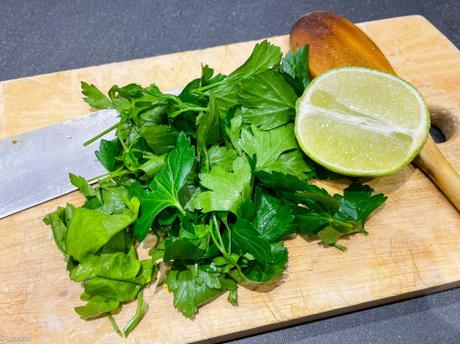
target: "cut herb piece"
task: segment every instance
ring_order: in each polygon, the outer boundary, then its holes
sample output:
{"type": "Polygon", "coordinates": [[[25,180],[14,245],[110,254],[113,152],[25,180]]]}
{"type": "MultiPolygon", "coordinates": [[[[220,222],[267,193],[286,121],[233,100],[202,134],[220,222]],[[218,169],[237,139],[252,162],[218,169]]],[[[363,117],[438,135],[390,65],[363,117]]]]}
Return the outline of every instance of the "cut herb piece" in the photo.
{"type": "Polygon", "coordinates": [[[99,147],[99,150],[96,151],[95,154],[97,158],[106,169],[110,172],[114,171],[117,163],[116,157],[120,154],[121,148],[120,140],[117,138],[110,141],[106,140],[101,140],[99,147]]]}
{"type": "Polygon", "coordinates": [[[93,210],[82,208],[78,208],[74,209],[73,214],[66,237],[66,244],[67,254],[78,261],[82,260],[89,255],[95,253],[103,246],[114,236],[119,232],[123,230],[137,218],[137,213],[139,206],[139,200],[136,198],[132,198],[129,205],[131,209],[127,209],[125,214],[109,215],[93,210]]]}
{"type": "Polygon", "coordinates": [[[142,290],[138,295],[137,299],[137,303],[136,312],[132,319],[127,323],[123,329],[123,334],[127,337],[130,333],[138,324],[142,319],[146,313],[148,309],[148,305],[144,300],[142,290]]]}
{"type": "Polygon", "coordinates": [[[266,282],[282,274],[285,270],[286,265],[288,260],[288,252],[284,245],[285,244],[281,241],[270,245],[272,258],[270,264],[266,265],[257,264],[255,261],[249,261],[243,270],[244,272],[244,277],[243,281],[257,284],[266,282]]]}
{"type": "Polygon", "coordinates": [[[82,319],[86,320],[98,317],[106,314],[115,310],[119,308],[120,302],[114,300],[106,299],[103,297],[97,295],[92,297],[85,306],[76,307],[75,310],[80,316],[82,319]]]}
{"type": "Polygon", "coordinates": [[[218,110],[215,98],[212,96],[210,96],[207,111],[202,113],[197,119],[198,123],[196,135],[197,137],[197,146],[200,151],[205,150],[207,146],[217,143],[221,138],[219,117],[218,110]]]}
{"type": "Polygon", "coordinates": [[[44,223],[51,226],[55,243],[58,248],[67,260],[70,257],[68,257],[66,241],[68,230],[75,208],[72,204],[67,204],[65,208],[60,207],[54,212],[49,214],[43,219],[44,223]]]}
{"type": "Polygon", "coordinates": [[[240,157],[233,161],[233,172],[229,172],[219,165],[214,167],[209,173],[200,173],[200,184],[211,191],[202,191],[196,198],[195,206],[200,209],[205,213],[213,211],[230,211],[236,214],[239,204],[245,199],[249,197],[251,190],[251,170],[247,158],[240,157]]]}
{"type": "Polygon", "coordinates": [[[211,169],[215,166],[219,166],[223,167],[226,171],[233,171],[233,161],[237,158],[238,154],[234,149],[216,145],[212,145],[208,150],[207,154],[209,162],[209,166],[211,169]]]}
{"type": "Polygon", "coordinates": [[[133,283],[141,268],[141,263],[137,258],[134,249],[131,249],[128,254],[120,252],[109,254],[102,254],[99,256],[94,255],[88,257],[80,262],[80,264],[70,271],[70,278],[78,283],[91,278],[100,277],[110,279],[128,281],[133,283]]]}
{"type": "Polygon", "coordinates": [[[228,290],[221,285],[219,274],[204,271],[199,265],[185,266],[178,264],[174,264],[167,276],[166,281],[169,290],[174,293],[174,306],[185,316],[192,319],[198,310],[198,307],[213,300],[228,290]]]}
{"type": "Polygon", "coordinates": [[[246,154],[251,157],[256,155],[256,171],[265,171],[270,172],[275,171],[284,173],[294,175],[300,178],[307,178],[306,173],[311,172],[310,168],[303,159],[299,151],[295,138],[292,134],[293,128],[293,124],[288,124],[269,131],[263,131],[254,126],[242,130],[239,143],[246,154]]]}
{"type": "Polygon", "coordinates": [[[161,124],[157,124],[141,128],[140,133],[154,153],[160,155],[170,152],[174,148],[178,138],[179,132],[170,126],[161,124]]]}
{"type": "Polygon", "coordinates": [[[234,226],[232,230],[232,240],[235,245],[240,249],[242,254],[250,253],[257,261],[263,265],[267,265],[271,263],[272,259],[271,250],[270,244],[266,241],[261,238],[261,236],[251,223],[243,219],[239,219],[234,226]]]}
{"type": "Polygon", "coordinates": [[[267,194],[260,189],[256,190],[255,202],[245,202],[240,206],[239,213],[239,217],[243,218],[252,223],[262,239],[270,243],[277,242],[285,236],[294,232],[294,220],[295,218],[292,212],[292,208],[288,204],[284,204],[281,200],[276,197],[267,194]]]}
{"type": "Polygon", "coordinates": [[[290,51],[286,54],[282,61],[281,68],[281,72],[286,79],[294,88],[298,96],[302,95],[304,90],[309,84],[308,60],[309,46],[307,45],[297,49],[295,52],[290,51]]]}
{"type": "Polygon", "coordinates": [[[245,63],[238,68],[230,74],[227,79],[247,78],[251,76],[273,68],[279,66],[281,60],[282,54],[280,48],[270,43],[266,40],[256,44],[250,56],[245,62],[245,63]]]}
{"type": "Polygon", "coordinates": [[[306,180],[299,179],[299,178],[293,175],[283,173],[274,171],[270,173],[265,171],[257,171],[255,174],[257,178],[266,188],[273,189],[279,191],[303,191],[307,190],[310,185],[306,180]]]}
{"type": "Polygon", "coordinates": [[[240,102],[243,106],[243,117],[245,122],[254,124],[264,130],[269,130],[280,126],[287,123],[294,117],[295,111],[295,103],[297,96],[292,87],[288,84],[280,73],[270,70],[257,74],[250,78],[242,82],[242,90],[240,93],[240,102]]]}
{"type": "Polygon", "coordinates": [[[325,191],[320,191],[312,188],[310,192],[306,191],[298,192],[296,200],[306,205],[308,209],[303,208],[299,208],[296,218],[299,227],[298,229],[301,233],[312,234],[316,233],[324,245],[332,245],[342,250],[347,249],[343,246],[336,243],[341,237],[358,232],[365,233],[364,224],[371,212],[383,204],[386,198],[383,194],[373,194],[373,189],[366,185],[354,183],[344,190],[343,196],[337,194],[333,197],[328,195],[325,191]]]}
{"type": "Polygon", "coordinates": [[[334,196],[340,203],[339,211],[335,217],[340,220],[351,219],[359,221],[362,226],[372,212],[383,204],[387,198],[387,197],[382,194],[373,194],[374,190],[370,186],[354,183],[344,190],[343,196],[338,194],[334,195],[334,196]]]}
{"type": "Polygon", "coordinates": [[[280,48],[271,44],[266,40],[256,44],[250,57],[245,61],[246,62],[230,74],[226,78],[212,84],[204,88],[210,88],[210,94],[215,97],[218,111],[218,112],[222,118],[232,106],[238,103],[240,87],[239,82],[259,73],[278,67],[282,56],[280,48]]]}
{"type": "Polygon", "coordinates": [[[91,106],[98,109],[105,109],[113,107],[111,101],[95,86],[82,81],[81,86],[82,93],[85,97],[82,99],[86,102],[91,106]]]}
{"type": "Polygon", "coordinates": [[[178,194],[180,190],[184,185],[188,176],[192,169],[195,157],[195,152],[194,148],[191,144],[190,139],[186,137],[184,133],[181,133],[177,140],[176,148],[169,153],[165,160],[165,164],[161,171],[157,174],[149,186],[152,192],[145,191],[141,189],[137,189],[141,202],[141,210],[139,219],[135,222],[134,231],[135,236],[140,240],[144,239],[148,232],[156,215],[162,210],[172,206],[178,208],[181,212],[185,212],[179,200],[178,194]]]}
{"type": "Polygon", "coordinates": [[[91,187],[88,183],[85,178],[69,173],[69,177],[71,184],[78,188],[81,193],[88,199],[88,198],[95,197],[97,194],[96,190],[92,188],[91,187]]]}

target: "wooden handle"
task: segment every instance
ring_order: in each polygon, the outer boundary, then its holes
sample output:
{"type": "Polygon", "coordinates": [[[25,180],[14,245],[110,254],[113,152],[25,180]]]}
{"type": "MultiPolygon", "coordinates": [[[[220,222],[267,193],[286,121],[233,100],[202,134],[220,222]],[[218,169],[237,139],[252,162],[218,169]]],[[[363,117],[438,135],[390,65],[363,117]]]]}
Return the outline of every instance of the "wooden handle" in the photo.
{"type": "Polygon", "coordinates": [[[447,197],[460,212],[460,176],[457,172],[447,160],[438,148],[430,136],[424,147],[414,161],[417,166],[422,169],[447,197]]]}

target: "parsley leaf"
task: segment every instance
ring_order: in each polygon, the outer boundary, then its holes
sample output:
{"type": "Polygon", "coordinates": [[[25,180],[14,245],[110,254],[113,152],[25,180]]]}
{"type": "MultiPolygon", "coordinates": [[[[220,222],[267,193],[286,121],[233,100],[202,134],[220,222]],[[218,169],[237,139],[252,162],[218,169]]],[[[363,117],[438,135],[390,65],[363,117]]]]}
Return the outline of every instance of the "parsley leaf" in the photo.
{"type": "Polygon", "coordinates": [[[256,172],[261,170],[269,172],[275,171],[293,175],[302,178],[306,177],[305,173],[310,172],[310,168],[303,159],[298,149],[297,143],[293,134],[293,124],[288,124],[269,131],[263,131],[254,126],[242,130],[239,143],[246,154],[251,157],[256,155],[256,172]]]}
{"type": "Polygon", "coordinates": [[[343,246],[336,243],[341,237],[358,232],[366,233],[364,224],[371,212],[384,203],[387,198],[381,194],[373,194],[373,189],[366,185],[354,183],[345,189],[343,196],[337,194],[333,196],[328,195],[326,191],[322,191],[318,188],[305,191],[298,192],[295,200],[305,205],[307,208],[298,208],[296,218],[299,227],[298,229],[301,233],[312,234],[316,233],[323,244],[335,246],[342,250],[347,249],[343,246]]]}
{"type": "Polygon", "coordinates": [[[216,99],[217,110],[222,118],[232,106],[237,104],[239,99],[240,86],[239,83],[243,80],[257,74],[279,66],[282,54],[280,48],[264,40],[256,45],[250,57],[243,64],[224,79],[211,85],[212,86],[217,86],[213,88],[208,92],[216,99]]]}
{"type": "Polygon", "coordinates": [[[237,157],[237,152],[232,148],[215,145],[212,145],[208,150],[209,167],[211,168],[215,166],[222,166],[225,170],[230,171],[233,169],[233,162],[237,157]]]}
{"type": "Polygon", "coordinates": [[[174,264],[167,276],[166,281],[169,290],[174,293],[174,306],[185,316],[192,319],[198,310],[198,307],[213,300],[222,294],[230,288],[236,291],[236,284],[229,279],[219,276],[219,274],[206,271],[200,265],[193,265],[185,266],[181,264],[174,264]],[[224,287],[221,279],[225,279],[225,289],[224,287]]]}
{"type": "Polygon", "coordinates": [[[225,75],[220,74],[214,75],[214,70],[207,65],[203,65],[205,66],[202,66],[202,72],[200,82],[202,87],[203,86],[207,86],[221,81],[225,79],[225,75]]]}
{"type": "Polygon", "coordinates": [[[102,296],[97,295],[92,297],[85,306],[76,307],[75,310],[78,313],[82,319],[86,320],[95,318],[115,310],[119,308],[120,302],[102,297],[102,296]]]}
{"type": "Polygon", "coordinates": [[[287,204],[284,204],[279,198],[270,195],[266,193],[259,188],[256,192],[255,200],[254,202],[250,201],[245,202],[240,206],[239,213],[239,217],[247,220],[254,225],[254,227],[260,235],[262,239],[270,243],[276,242],[286,235],[292,233],[295,229],[293,225],[294,221],[294,216],[292,212],[292,208],[287,204]]]}
{"type": "Polygon", "coordinates": [[[257,44],[256,44],[250,56],[245,62],[245,63],[238,68],[230,74],[229,73],[228,79],[233,79],[245,77],[246,78],[264,71],[278,66],[281,60],[282,54],[280,48],[270,43],[266,40],[265,40],[257,44]]]}
{"type": "Polygon", "coordinates": [[[310,185],[307,181],[300,179],[294,175],[286,174],[279,172],[274,171],[270,173],[265,171],[257,171],[255,174],[258,179],[264,186],[268,188],[273,189],[280,191],[305,191],[310,185]]]}
{"type": "Polygon", "coordinates": [[[172,206],[183,212],[185,212],[179,200],[178,193],[184,185],[188,176],[192,169],[195,157],[195,152],[194,148],[191,144],[190,139],[186,137],[183,132],[178,136],[176,147],[167,156],[163,167],[149,185],[151,192],[136,188],[130,189],[141,199],[141,209],[139,219],[135,222],[134,229],[134,234],[139,240],[143,240],[148,232],[156,215],[162,210],[172,206]]]}
{"type": "Polygon", "coordinates": [[[337,194],[333,196],[340,202],[339,212],[336,217],[338,219],[351,219],[359,222],[362,226],[372,212],[383,204],[387,198],[387,197],[382,194],[373,194],[374,190],[370,186],[354,183],[344,190],[343,196],[337,194]]]}
{"type": "Polygon", "coordinates": [[[113,107],[112,103],[109,98],[108,98],[95,86],[82,81],[81,86],[82,93],[85,97],[83,99],[84,101],[94,108],[101,109],[105,109],[113,107]]]}
{"type": "Polygon", "coordinates": [[[242,82],[240,96],[240,101],[243,106],[243,117],[245,122],[254,124],[264,130],[269,130],[280,126],[290,121],[293,117],[295,113],[295,103],[297,96],[292,87],[288,84],[280,73],[270,70],[257,74],[250,78],[242,82]]]}
{"type": "Polygon", "coordinates": [[[200,150],[206,150],[206,146],[217,143],[220,139],[221,135],[220,130],[220,125],[218,111],[216,102],[215,97],[211,96],[209,97],[208,110],[202,113],[197,119],[198,123],[196,135],[197,135],[197,145],[200,150]]]}
{"type": "Polygon", "coordinates": [[[284,236],[294,231],[294,217],[290,206],[282,203],[278,198],[267,194],[260,189],[256,191],[255,202],[249,201],[243,203],[239,209],[239,217],[235,225],[232,230],[232,240],[242,256],[248,253],[256,260],[250,260],[243,264],[243,270],[244,276],[239,276],[248,281],[257,283],[266,281],[283,272],[287,261],[287,252],[281,240],[284,236]]]}
{"type": "Polygon", "coordinates": [[[283,273],[285,269],[286,265],[288,261],[288,252],[284,245],[285,244],[281,241],[270,245],[271,250],[271,254],[272,258],[270,264],[264,266],[253,261],[249,261],[243,270],[245,279],[247,282],[251,282],[260,283],[266,282],[283,273]]]}
{"type": "Polygon", "coordinates": [[[238,219],[238,220],[232,229],[232,239],[233,243],[239,247],[242,253],[249,253],[259,262],[263,265],[267,265],[271,263],[272,259],[271,250],[270,244],[266,240],[261,240],[261,236],[251,223],[244,219],[238,219]]]}
{"type": "Polygon", "coordinates": [[[71,184],[78,188],[80,191],[86,198],[95,197],[97,194],[96,190],[92,188],[91,187],[88,183],[85,178],[69,173],[69,176],[71,184]]]}
{"type": "Polygon", "coordinates": [[[137,213],[139,206],[139,200],[136,198],[132,198],[129,205],[130,209],[126,209],[126,212],[122,214],[108,215],[91,209],[79,208],[74,209],[66,237],[66,244],[67,254],[78,261],[80,261],[89,255],[95,253],[111,239],[111,238],[131,224],[137,217],[137,213]]]}
{"type": "Polygon", "coordinates": [[[200,209],[205,213],[213,211],[229,211],[236,214],[239,204],[250,196],[251,188],[251,171],[247,159],[243,157],[239,157],[233,161],[233,172],[229,172],[220,165],[213,167],[209,173],[200,173],[199,176],[201,185],[210,191],[202,191],[196,198],[195,206],[200,209]]]}
{"type": "Polygon", "coordinates": [[[67,260],[69,258],[67,253],[66,240],[69,225],[73,216],[73,212],[75,208],[72,204],[67,204],[66,208],[58,207],[56,211],[47,215],[43,220],[44,223],[51,226],[55,243],[58,248],[67,260]]]}
{"type": "Polygon", "coordinates": [[[162,124],[156,124],[154,125],[146,126],[142,127],[140,132],[142,136],[146,141],[148,145],[153,152],[160,155],[170,152],[174,148],[178,138],[179,132],[170,126],[162,124]]]}
{"type": "Polygon", "coordinates": [[[122,148],[120,142],[118,138],[117,138],[110,141],[106,140],[100,140],[99,150],[96,151],[95,154],[97,158],[105,168],[109,171],[114,171],[117,162],[116,158],[120,153],[122,148]]]}
{"type": "Polygon", "coordinates": [[[286,79],[294,88],[298,96],[302,95],[304,89],[308,86],[309,82],[308,60],[309,46],[307,45],[298,49],[294,52],[289,51],[285,56],[282,61],[281,68],[280,70],[286,79]]]}

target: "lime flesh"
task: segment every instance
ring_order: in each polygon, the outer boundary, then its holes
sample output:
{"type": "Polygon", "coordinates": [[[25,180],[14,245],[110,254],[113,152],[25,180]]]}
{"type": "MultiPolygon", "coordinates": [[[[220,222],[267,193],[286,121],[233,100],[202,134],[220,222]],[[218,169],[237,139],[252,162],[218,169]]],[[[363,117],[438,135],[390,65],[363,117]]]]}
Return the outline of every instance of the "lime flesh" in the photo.
{"type": "Polygon", "coordinates": [[[394,173],[409,163],[418,153],[427,139],[430,125],[430,121],[428,108],[421,94],[409,83],[393,75],[371,69],[356,67],[344,67],[330,70],[314,79],[297,102],[295,131],[298,142],[303,151],[312,159],[321,165],[335,172],[352,176],[379,176],[394,173]]]}

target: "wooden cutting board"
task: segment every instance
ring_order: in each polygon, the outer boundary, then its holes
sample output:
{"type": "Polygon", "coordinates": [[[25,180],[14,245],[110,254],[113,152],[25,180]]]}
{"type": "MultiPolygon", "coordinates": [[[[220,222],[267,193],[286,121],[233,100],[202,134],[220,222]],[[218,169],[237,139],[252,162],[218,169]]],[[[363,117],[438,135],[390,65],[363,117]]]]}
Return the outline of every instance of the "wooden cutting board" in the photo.
{"type": "MultiPolygon", "coordinates": [[[[288,241],[289,255],[288,269],[282,277],[252,292],[240,287],[239,307],[230,306],[224,296],[202,308],[194,321],[183,318],[172,306],[172,296],[163,288],[150,288],[145,294],[151,308],[138,328],[124,341],[114,334],[107,318],[86,322],[79,319],[72,307],[80,304],[81,286],[69,280],[61,254],[56,248],[49,228],[40,221],[44,215],[67,202],[82,203],[82,198],[74,193],[0,220],[0,336],[29,336],[35,342],[159,342],[181,343],[213,338],[229,338],[337,314],[460,285],[460,215],[427,178],[417,169],[410,165],[397,174],[372,180],[370,184],[378,191],[390,195],[387,204],[373,215],[368,223],[369,236],[355,235],[344,243],[349,247],[346,253],[297,238],[288,241]]],[[[164,90],[178,88],[199,74],[200,63],[206,63],[225,73],[232,70],[247,58],[255,42],[246,42],[196,51],[192,51],[8,81],[0,82],[0,139],[88,113],[90,109],[81,99],[78,82],[85,80],[106,89],[112,85],[136,82],[146,85],[154,81],[164,90]]],[[[399,74],[417,86],[424,95],[435,113],[434,121],[447,133],[448,141],[438,146],[456,168],[460,170],[460,51],[423,17],[411,16],[364,23],[359,26],[379,45],[399,74]]],[[[135,304],[129,304],[117,317],[122,325],[133,313],[135,304]]],[[[288,47],[288,36],[269,38],[286,51],[288,47]]],[[[328,190],[339,191],[345,186],[326,182],[328,190]]]]}

